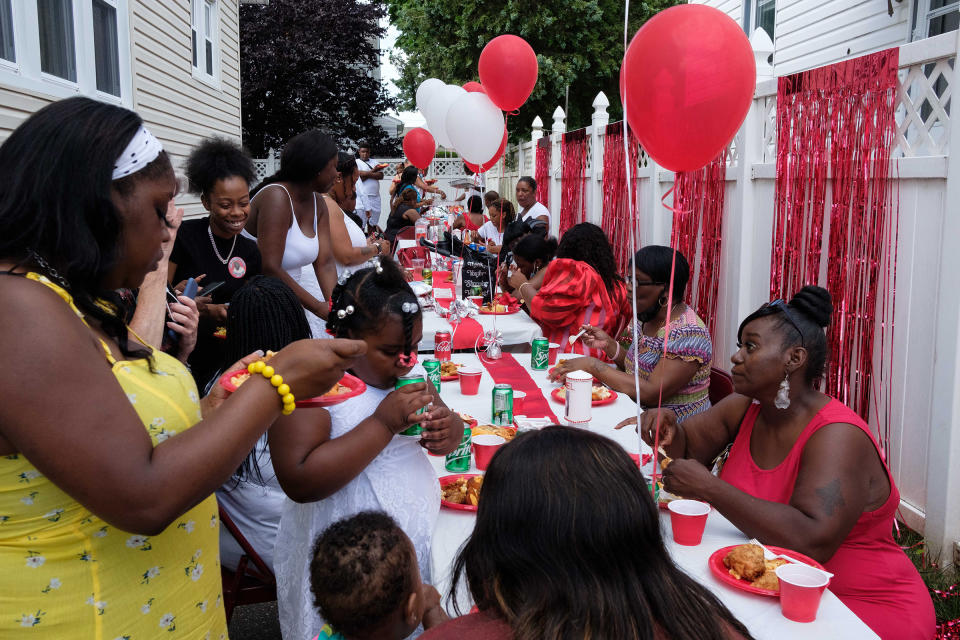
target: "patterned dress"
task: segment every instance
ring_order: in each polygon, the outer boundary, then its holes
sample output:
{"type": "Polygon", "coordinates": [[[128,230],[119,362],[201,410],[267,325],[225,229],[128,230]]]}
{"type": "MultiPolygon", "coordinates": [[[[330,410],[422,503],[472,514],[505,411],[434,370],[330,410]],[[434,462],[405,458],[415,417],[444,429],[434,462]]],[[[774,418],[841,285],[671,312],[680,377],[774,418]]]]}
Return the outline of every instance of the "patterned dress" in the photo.
{"type": "MultiPolygon", "coordinates": [[[[670,336],[667,346],[667,357],[690,362],[696,362],[700,365],[692,379],[675,394],[664,400],[663,406],[674,411],[679,421],[706,410],[710,405],[708,393],[712,355],[712,340],[703,322],[689,306],[679,318],[670,323],[670,336]]],[[[625,370],[632,373],[635,366],[639,368],[639,376],[647,381],[663,354],[665,329],[661,327],[656,336],[647,336],[642,331],[642,325],[638,322],[633,333],[637,338],[627,351],[625,362],[625,370]]]]}
{"type": "MultiPolygon", "coordinates": [[[[45,638],[95,640],[191,639],[226,638],[226,627],[222,604],[218,545],[219,525],[216,499],[211,496],[184,514],[157,536],[130,534],[101,520],[39,472],[23,454],[0,456],[0,629],[0,639],[45,638]]],[[[151,372],[147,360],[116,361],[101,340],[108,363],[155,445],[189,428],[201,418],[195,383],[187,370],[178,360],[157,351],[153,355],[155,372],[151,372]]],[[[26,276],[55,290],[83,320],[68,293],[45,278],[32,273],[26,276]]],[[[65,417],[64,428],[69,428],[69,417],[65,417]]]]}

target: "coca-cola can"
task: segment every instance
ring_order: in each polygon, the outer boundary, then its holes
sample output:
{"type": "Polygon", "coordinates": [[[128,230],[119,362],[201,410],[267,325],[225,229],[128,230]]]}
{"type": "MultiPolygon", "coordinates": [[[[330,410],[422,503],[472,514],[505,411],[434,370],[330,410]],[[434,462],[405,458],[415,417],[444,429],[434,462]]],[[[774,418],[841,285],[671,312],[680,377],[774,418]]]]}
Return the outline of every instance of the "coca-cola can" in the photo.
{"type": "Polygon", "coordinates": [[[447,331],[438,331],[435,335],[435,358],[442,362],[451,360],[452,350],[452,342],[451,333],[447,331]]]}

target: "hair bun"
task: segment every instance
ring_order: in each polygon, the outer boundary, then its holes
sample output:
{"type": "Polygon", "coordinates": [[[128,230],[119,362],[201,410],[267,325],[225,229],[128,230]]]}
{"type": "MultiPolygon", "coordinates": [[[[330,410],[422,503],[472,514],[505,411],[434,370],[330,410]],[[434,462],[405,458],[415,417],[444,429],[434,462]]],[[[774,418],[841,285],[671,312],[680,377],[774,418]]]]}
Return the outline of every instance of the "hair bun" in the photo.
{"type": "Polygon", "coordinates": [[[833,307],[829,291],[819,286],[807,285],[797,292],[789,302],[789,306],[799,312],[819,326],[825,328],[829,325],[833,307]]]}

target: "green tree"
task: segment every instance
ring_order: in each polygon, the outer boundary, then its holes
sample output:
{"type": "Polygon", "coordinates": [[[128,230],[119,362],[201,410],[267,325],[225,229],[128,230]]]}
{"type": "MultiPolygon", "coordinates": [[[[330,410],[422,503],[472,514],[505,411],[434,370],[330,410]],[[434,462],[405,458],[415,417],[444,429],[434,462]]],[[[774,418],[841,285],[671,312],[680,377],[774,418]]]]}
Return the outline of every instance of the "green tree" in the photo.
{"type": "MultiPolygon", "coordinates": [[[[413,110],[416,87],[426,78],[436,77],[450,84],[478,80],[477,65],[481,51],[488,41],[501,34],[515,34],[527,40],[537,54],[539,71],[537,84],[532,94],[517,116],[511,116],[508,125],[513,141],[528,134],[532,120],[539,115],[548,128],[556,106],[563,106],[569,89],[568,130],[587,126],[590,122],[593,98],[602,89],[611,102],[611,119],[623,117],[619,96],[619,72],[624,51],[623,42],[624,7],[622,0],[561,0],[557,2],[537,2],[529,0],[387,0],[391,22],[400,32],[392,59],[402,73],[398,83],[402,107],[413,110]]],[[[639,27],[656,12],[686,0],[648,0],[631,3],[629,37],[633,37],[639,27]]]]}
{"type": "Polygon", "coordinates": [[[385,33],[380,21],[387,15],[384,0],[272,0],[268,5],[241,4],[240,11],[241,94],[244,143],[254,155],[261,155],[270,147],[278,148],[290,137],[310,128],[319,128],[337,137],[343,145],[367,139],[378,153],[392,153],[398,146],[373,120],[395,106],[383,85],[370,71],[379,65],[378,39],[385,33]]]}

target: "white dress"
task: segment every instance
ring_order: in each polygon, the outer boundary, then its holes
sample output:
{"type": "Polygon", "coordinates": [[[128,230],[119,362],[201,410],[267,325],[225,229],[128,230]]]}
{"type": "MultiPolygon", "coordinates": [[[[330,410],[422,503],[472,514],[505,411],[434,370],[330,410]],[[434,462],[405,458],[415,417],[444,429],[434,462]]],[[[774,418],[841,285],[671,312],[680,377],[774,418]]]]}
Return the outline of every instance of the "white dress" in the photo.
{"type": "MultiPolygon", "coordinates": [[[[368,245],[367,239],[361,228],[355,221],[345,214],[343,214],[343,221],[349,236],[351,244],[354,248],[362,248],[368,245]]],[[[338,279],[346,272],[353,273],[367,267],[372,266],[373,262],[369,260],[360,264],[349,266],[336,262],[335,266],[337,271],[338,279]]]]}
{"type": "MultiPolygon", "coordinates": [[[[286,498],[283,508],[274,559],[276,571],[280,625],[284,640],[312,640],[325,623],[314,606],[309,579],[309,567],[312,549],[317,536],[333,523],[365,510],[381,510],[393,517],[414,544],[421,576],[425,583],[431,582],[430,561],[432,537],[441,504],[438,479],[419,442],[419,438],[397,435],[363,471],[335,494],[319,502],[300,504],[286,498]]],[[[374,412],[389,392],[369,386],[364,394],[328,408],[331,418],[331,438],[343,436],[374,412]]],[[[414,370],[422,374],[419,364],[414,370]]]]}

